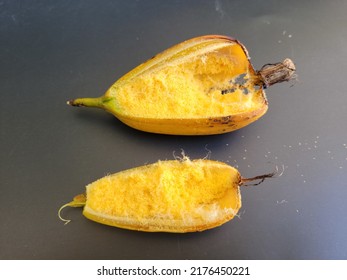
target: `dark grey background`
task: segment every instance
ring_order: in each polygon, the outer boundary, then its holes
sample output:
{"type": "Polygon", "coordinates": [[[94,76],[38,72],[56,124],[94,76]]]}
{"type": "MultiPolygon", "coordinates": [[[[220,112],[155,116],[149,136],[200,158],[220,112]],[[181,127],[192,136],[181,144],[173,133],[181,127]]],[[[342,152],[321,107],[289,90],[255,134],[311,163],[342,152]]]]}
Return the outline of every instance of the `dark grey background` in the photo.
{"type": "Polygon", "coordinates": [[[347,124],[347,75],[347,1],[221,1],[9,1],[0,1],[0,68],[1,116],[0,259],[347,259],[347,124]],[[257,122],[241,130],[224,135],[200,137],[186,137],[155,135],[133,130],[127,127],[111,115],[97,109],[73,108],[66,105],[67,100],[77,97],[94,97],[102,95],[113,82],[137,65],[163,50],[181,41],[204,34],[221,34],[235,37],[246,45],[255,68],[290,57],[295,61],[299,77],[297,81],[273,86],[267,90],[270,107],[268,113],[257,122]],[[66,209],[62,214],[73,221],[65,226],[57,217],[58,208],[84,189],[85,185],[107,174],[160,160],[173,159],[173,153],[180,154],[182,148],[190,158],[203,158],[211,151],[210,158],[236,166],[245,178],[273,171],[276,165],[285,167],[281,177],[268,180],[256,187],[242,189],[243,206],[237,218],[219,228],[200,233],[176,234],[135,232],[104,226],[85,219],[81,214],[81,209],[66,209]]]}

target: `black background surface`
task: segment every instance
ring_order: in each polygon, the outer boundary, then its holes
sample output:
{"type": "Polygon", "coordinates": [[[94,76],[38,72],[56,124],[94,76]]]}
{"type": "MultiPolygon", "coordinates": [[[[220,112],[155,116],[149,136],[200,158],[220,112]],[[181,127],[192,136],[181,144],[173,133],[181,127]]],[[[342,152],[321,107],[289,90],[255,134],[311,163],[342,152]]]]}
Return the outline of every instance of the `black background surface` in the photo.
{"type": "Polygon", "coordinates": [[[0,66],[1,118],[0,259],[347,259],[347,254],[347,128],[347,77],[347,32],[346,1],[145,1],[15,1],[0,1],[0,66]],[[277,62],[289,56],[295,61],[299,76],[297,81],[276,85],[268,89],[269,111],[264,117],[246,128],[224,135],[196,137],[165,136],[145,133],[128,128],[111,115],[97,109],[73,108],[66,105],[67,100],[78,97],[96,97],[102,95],[112,83],[134,67],[161,51],[181,41],[204,34],[221,34],[236,37],[246,46],[256,69],[267,63],[277,62]],[[159,160],[173,159],[173,154],[180,155],[182,148],[190,158],[203,158],[211,151],[210,158],[236,166],[245,178],[273,171],[275,166],[285,166],[281,177],[268,180],[256,187],[242,189],[243,205],[237,218],[219,228],[200,233],[178,234],[134,232],[105,226],[86,220],[81,214],[81,209],[66,209],[63,214],[73,222],[65,226],[57,217],[58,208],[84,189],[85,185],[105,175],[159,160]]]}

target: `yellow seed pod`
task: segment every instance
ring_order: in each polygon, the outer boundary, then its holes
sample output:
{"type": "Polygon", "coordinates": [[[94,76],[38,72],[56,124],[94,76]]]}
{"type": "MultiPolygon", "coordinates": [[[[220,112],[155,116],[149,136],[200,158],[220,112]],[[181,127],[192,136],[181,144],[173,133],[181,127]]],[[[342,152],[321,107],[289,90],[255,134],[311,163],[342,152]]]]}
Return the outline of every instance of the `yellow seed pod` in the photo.
{"type": "Polygon", "coordinates": [[[84,207],[83,214],[86,218],[102,224],[133,230],[152,232],[175,232],[179,233],[201,231],[219,226],[232,219],[238,212],[241,206],[240,186],[252,180],[263,180],[267,177],[271,177],[275,174],[268,174],[248,179],[242,178],[239,172],[234,168],[224,163],[205,159],[192,160],[185,157],[181,160],[159,161],[153,164],[142,166],[106,176],[86,186],[86,194],[76,196],[73,201],[62,206],[57,214],[62,221],[69,222],[61,217],[61,210],[66,207],[84,207]]]}
{"type": "Polygon", "coordinates": [[[205,135],[226,133],[243,127],[255,121],[265,114],[268,108],[268,103],[265,95],[264,88],[278,82],[287,81],[293,78],[295,70],[295,66],[289,58],[280,63],[266,65],[259,71],[255,71],[251,64],[246,48],[238,41],[229,37],[217,35],[209,35],[195,38],[185,41],[168,49],[132,70],[114,83],[101,98],[80,98],[69,101],[68,104],[76,106],[99,107],[111,113],[124,123],[136,129],[148,132],[178,135],[205,135]]]}

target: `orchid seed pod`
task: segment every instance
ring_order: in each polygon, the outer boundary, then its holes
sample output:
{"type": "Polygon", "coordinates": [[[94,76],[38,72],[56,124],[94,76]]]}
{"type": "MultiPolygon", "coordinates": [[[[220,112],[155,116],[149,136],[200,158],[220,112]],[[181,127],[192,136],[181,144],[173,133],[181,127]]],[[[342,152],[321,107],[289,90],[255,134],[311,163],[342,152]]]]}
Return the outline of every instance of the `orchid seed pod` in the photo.
{"type": "Polygon", "coordinates": [[[233,219],[237,214],[241,206],[241,199],[240,186],[248,186],[250,181],[258,181],[256,185],[268,178],[273,177],[275,173],[267,174],[246,179],[242,177],[236,169],[224,163],[205,159],[191,160],[186,157],[179,160],[171,160],[163,161],[130,169],[106,176],[86,186],[86,193],[75,197],[72,201],[62,206],[58,212],[59,218],[66,223],[70,221],[61,217],[61,211],[66,207],[83,207],[83,215],[90,220],[106,225],[133,230],[151,232],[171,232],[180,233],[202,231],[219,226],[233,219]]]}
{"type": "Polygon", "coordinates": [[[138,66],[115,82],[106,92],[103,96],[96,98],[78,98],[67,102],[73,106],[81,106],[102,108],[112,114],[125,124],[139,130],[155,133],[177,135],[206,135],[226,133],[243,127],[255,121],[265,114],[268,108],[268,103],[264,89],[276,83],[292,80],[295,75],[295,64],[288,58],[282,62],[273,64],[267,64],[258,71],[254,70],[245,46],[235,39],[229,37],[217,35],[207,35],[188,40],[174,46],[155,56],[146,62],[138,66]]]}

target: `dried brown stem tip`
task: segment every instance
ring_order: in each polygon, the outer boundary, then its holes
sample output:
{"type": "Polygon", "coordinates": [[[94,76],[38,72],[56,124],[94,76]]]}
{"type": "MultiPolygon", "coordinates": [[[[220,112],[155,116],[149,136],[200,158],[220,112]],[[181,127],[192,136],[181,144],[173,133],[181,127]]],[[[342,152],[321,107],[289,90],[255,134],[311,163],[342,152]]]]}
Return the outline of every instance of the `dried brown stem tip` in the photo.
{"type": "Polygon", "coordinates": [[[272,172],[272,173],[261,175],[255,177],[249,178],[242,178],[241,181],[241,185],[244,186],[255,186],[260,184],[267,178],[273,178],[276,173],[277,172],[272,172]],[[257,181],[255,180],[259,180],[259,182],[252,184],[244,184],[246,183],[254,181],[257,181]]]}
{"type": "Polygon", "coordinates": [[[258,78],[260,79],[260,83],[266,88],[274,84],[279,83],[286,81],[289,81],[296,78],[296,74],[295,73],[296,69],[295,65],[291,59],[287,58],[282,62],[271,64],[267,64],[262,67],[259,71],[257,71],[258,78]]]}
{"type": "Polygon", "coordinates": [[[282,166],[282,170],[279,174],[279,170],[277,165],[276,168],[276,170],[274,172],[257,176],[250,178],[241,178],[241,186],[256,186],[260,184],[266,180],[264,179],[271,178],[275,177],[276,174],[278,178],[279,177],[282,176],[282,175],[284,171],[284,166],[282,166]],[[249,182],[257,181],[258,179],[259,180],[257,183],[247,184],[249,182]]]}

